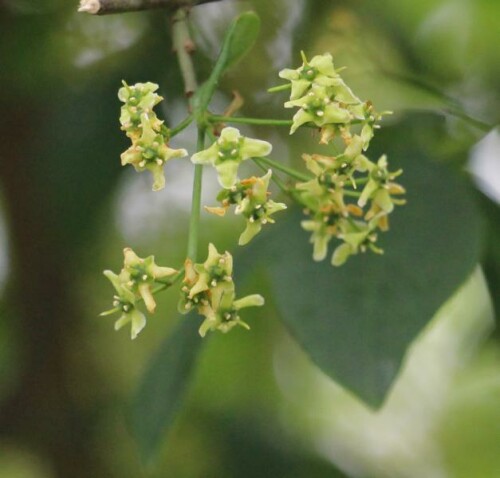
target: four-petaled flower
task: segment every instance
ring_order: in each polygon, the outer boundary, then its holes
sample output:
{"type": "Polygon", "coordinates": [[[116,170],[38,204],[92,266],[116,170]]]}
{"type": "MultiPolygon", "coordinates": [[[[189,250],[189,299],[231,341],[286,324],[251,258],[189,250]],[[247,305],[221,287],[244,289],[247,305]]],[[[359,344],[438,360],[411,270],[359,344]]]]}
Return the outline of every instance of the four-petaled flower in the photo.
{"type": "Polygon", "coordinates": [[[259,295],[251,295],[238,300],[235,299],[235,287],[232,277],[233,260],[231,254],[227,251],[221,255],[213,244],[209,244],[209,252],[206,262],[199,264],[194,264],[189,258],[185,263],[185,276],[181,293],[181,299],[179,303],[179,312],[184,314],[195,308],[205,319],[200,327],[199,332],[202,337],[209,331],[218,330],[225,333],[237,325],[248,328],[247,324],[241,320],[238,311],[245,307],[264,305],[264,299],[259,295]]]}
{"type": "Polygon", "coordinates": [[[114,274],[111,270],[107,270],[103,273],[111,282],[117,293],[114,297],[113,304],[114,308],[100,314],[102,317],[119,311],[121,314],[120,318],[115,323],[115,330],[118,330],[127,324],[131,322],[131,340],[135,339],[140,332],[146,325],[146,319],[143,313],[136,308],[136,295],[124,285],[119,275],[114,274]]]}
{"type": "Polygon", "coordinates": [[[245,160],[255,157],[267,156],[272,151],[272,145],[266,141],[244,137],[240,133],[238,129],[231,127],[227,127],[222,130],[219,138],[208,148],[194,154],[191,159],[194,164],[210,164],[216,168],[218,175],[218,179],[221,186],[227,189],[232,187],[237,181],[237,171],[240,163],[245,160]]]}
{"type": "Polygon", "coordinates": [[[301,98],[286,102],[284,106],[287,108],[298,107],[300,108],[294,116],[290,134],[292,134],[302,125],[306,123],[312,123],[320,127],[325,125],[334,124],[342,124],[349,123],[354,117],[352,113],[341,103],[331,98],[331,96],[328,92],[327,88],[313,84],[311,88],[307,94],[301,98]]]}
{"type": "Polygon", "coordinates": [[[287,206],[283,203],[278,203],[268,198],[270,194],[268,191],[269,183],[273,170],[269,170],[263,177],[251,177],[238,182],[229,189],[224,189],[218,194],[217,199],[222,202],[222,207],[204,207],[209,212],[220,216],[224,216],[228,208],[232,205],[236,205],[235,214],[239,214],[246,218],[246,227],[239,239],[239,245],[246,245],[253,237],[259,233],[263,225],[275,222],[271,215],[279,211],[286,209],[287,206]]]}
{"type": "Polygon", "coordinates": [[[154,181],[152,190],[157,191],[165,187],[165,179],[163,167],[168,160],[175,158],[185,157],[189,153],[184,149],[172,149],[167,146],[164,136],[153,129],[146,114],[141,118],[142,133],[139,139],[134,142],[130,148],[121,154],[121,165],[132,164],[137,172],[148,170],[152,173],[154,181]]]}
{"type": "Polygon", "coordinates": [[[163,122],[159,120],[153,110],[154,106],[161,102],[163,98],[154,92],[160,87],[152,82],[142,83],[138,83],[134,85],[129,85],[123,80],[123,87],[119,89],[118,97],[124,104],[121,108],[120,122],[124,131],[133,141],[137,139],[141,136],[142,128],[142,116],[146,114],[152,128],[159,131],[163,122]]]}
{"type": "Polygon", "coordinates": [[[263,225],[275,222],[271,215],[279,211],[286,209],[288,207],[283,203],[278,203],[268,198],[269,194],[268,189],[272,171],[268,170],[266,174],[260,178],[256,177],[252,177],[242,181],[244,185],[248,186],[245,196],[235,209],[235,213],[243,215],[247,220],[246,228],[239,238],[239,245],[246,245],[256,235],[261,231],[263,225]]]}
{"type": "Polygon", "coordinates": [[[113,304],[115,308],[105,312],[100,315],[107,315],[117,311],[121,311],[122,315],[115,324],[115,329],[117,330],[127,323],[131,322],[132,326],[132,338],[133,340],[146,324],[146,320],[143,314],[137,308],[138,302],[142,300],[150,313],[154,313],[156,307],[156,303],[153,296],[152,288],[155,283],[173,275],[177,273],[175,269],[168,267],[161,267],[154,263],[154,256],[149,256],[143,259],[137,256],[133,250],[129,248],[124,248],[124,266],[118,275],[108,270],[104,271],[104,275],[110,280],[117,293],[113,304]]]}

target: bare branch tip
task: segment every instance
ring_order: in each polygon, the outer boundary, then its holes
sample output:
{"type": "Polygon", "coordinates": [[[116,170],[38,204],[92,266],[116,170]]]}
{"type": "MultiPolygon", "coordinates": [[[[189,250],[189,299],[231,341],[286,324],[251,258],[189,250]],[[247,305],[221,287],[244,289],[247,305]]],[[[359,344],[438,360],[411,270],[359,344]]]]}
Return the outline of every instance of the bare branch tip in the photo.
{"type": "Polygon", "coordinates": [[[100,0],[80,0],[80,4],[78,10],[78,12],[80,12],[92,14],[97,14],[101,8],[101,5],[100,0]]]}

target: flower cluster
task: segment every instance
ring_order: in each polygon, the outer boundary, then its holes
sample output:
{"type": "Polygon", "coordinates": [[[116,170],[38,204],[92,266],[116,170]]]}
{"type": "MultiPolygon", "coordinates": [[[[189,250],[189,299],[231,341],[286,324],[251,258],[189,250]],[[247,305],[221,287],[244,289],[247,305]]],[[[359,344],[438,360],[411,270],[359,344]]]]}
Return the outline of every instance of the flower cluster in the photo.
{"type": "Polygon", "coordinates": [[[263,225],[276,222],[271,216],[276,212],[286,209],[287,206],[283,203],[278,203],[270,199],[268,189],[270,180],[273,172],[270,169],[263,177],[252,177],[239,181],[230,188],[221,190],[216,199],[221,202],[222,207],[204,207],[208,212],[223,216],[231,205],[236,205],[235,214],[242,215],[246,220],[246,227],[239,239],[239,245],[244,245],[251,241],[251,239],[261,231],[263,225]]]}
{"type": "Polygon", "coordinates": [[[362,124],[360,135],[362,150],[366,150],[373,135],[373,130],[378,127],[377,122],[384,113],[375,113],[370,102],[362,102],[345,83],[339,74],[340,69],[335,69],[332,57],[329,53],[315,56],[309,62],[302,51],[303,65],[297,69],[285,69],[280,72],[279,76],[291,82],[291,93],[290,100],[285,103],[285,108],[299,108],[293,119],[293,123],[290,131],[291,135],[302,125],[310,123],[321,128],[321,144],[327,144],[338,134],[349,135],[350,124],[362,124]]]}
{"type": "Polygon", "coordinates": [[[153,190],[156,191],[164,188],[165,182],[163,167],[168,160],[178,157],[185,157],[188,152],[184,149],[172,149],[168,147],[168,130],[158,118],[152,108],[164,98],[155,93],[159,86],[153,83],[140,83],[130,86],[123,82],[124,86],[119,90],[118,97],[124,104],[121,109],[120,122],[125,133],[132,140],[132,146],[121,155],[121,165],[132,164],[138,173],[147,170],[153,174],[153,190]]]}
{"type": "Polygon", "coordinates": [[[223,187],[216,199],[222,203],[222,207],[204,207],[208,212],[223,216],[228,208],[232,205],[236,205],[235,213],[240,214],[247,220],[246,228],[239,238],[239,245],[245,245],[259,232],[264,224],[275,222],[270,215],[287,208],[285,204],[275,202],[269,199],[268,187],[272,174],[271,169],[262,178],[255,177],[239,180],[237,172],[241,162],[248,159],[266,156],[272,151],[272,145],[266,141],[244,137],[235,127],[225,127],[221,132],[219,138],[208,148],[193,155],[192,162],[196,164],[210,164],[217,169],[219,183],[223,187]]]}
{"type": "Polygon", "coordinates": [[[363,154],[367,149],[382,115],[375,113],[370,102],[362,102],[344,82],[335,68],[330,54],[318,55],[308,62],[303,53],[303,65],[295,70],[287,69],[280,71],[280,77],[291,81],[291,96],[284,106],[288,108],[298,107],[290,132],[294,133],[303,124],[312,124],[320,128],[320,144],[328,145],[338,136],[343,152],[333,155],[303,154],[307,169],[314,175],[312,179],[296,184],[296,190],[309,218],[301,223],[302,228],[312,233],[311,240],[314,246],[313,257],[318,262],[326,257],[330,240],[335,237],[343,241],[333,252],[331,263],[337,266],[343,264],[350,256],[369,249],[377,253],[383,252],[376,244],[378,230],[388,230],[388,215],[394,210],[394,205],[403,204],[404,200],[393,198],[406,192],[394,180],[403,171],[389,172],[387,159],[384,155],[375,164],[363,154]],[[356,203],[348,200],[353,197],[357,198],[356,203]],[[353,133],[353,127],[359,128],[353,133]]]}
{"type": "Polygon", "coordinates": [[[248,329],[249,327],[239,316],[240,309],[252,306],[261,306],[265,303],[262,296],[255,294],[236,300],[235,295],[235,286],[232,278],[233,266],[233,258],[227,250],[224,254],[220,254],[213,244],[209,244],[209,252],[205,263],[194,264],[189,258],[185,263],[185,276],[181,293],[181,299],[179,303],[179,312],[185,314],[194,309],[205,318],[199,330],[200,335],[204,337],[208,331],[218,330],[225,333],[237,325],[248,329]]]}
{"type": "Polygon", "coordinates": [[[162,267],[155,264],[153,255],[143,259],[137,256],[133,250],[129,248],[124,248],[124,265],[120,273],[116,274],[109,270],[104,271],[104,275],[109,279],[115,289],[116,293],[113,303],[114,308],[103,313],[100,315],[107,315],[117,312],[121,312],[121,317],[115,322],[115,330],[119,329],[128,323],[131,323],[131,338],[135,339],[140,331],[144,328],[146,321],[144,314],[137,308],[138,302],[143,301],[146,308],[149,313],[154,313],[156,307],[156,303],[154,299],[152,288],[156,283],[162,283],[161,280],[172,276],[176,274],[177,270],[167,267],[162,267]]]}

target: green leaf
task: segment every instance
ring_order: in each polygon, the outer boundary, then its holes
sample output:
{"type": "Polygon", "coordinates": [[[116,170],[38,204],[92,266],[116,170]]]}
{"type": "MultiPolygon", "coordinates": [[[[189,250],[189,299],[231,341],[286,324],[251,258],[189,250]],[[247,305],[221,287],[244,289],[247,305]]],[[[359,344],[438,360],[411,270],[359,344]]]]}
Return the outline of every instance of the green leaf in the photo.
{"type": "Polygon", "coordinates": [[[157,457],[162,443],[168,431],[174,422],[176,415],[179,410],[192,374],[193,368],[203,343],[198,333],[199,323],[190,316],[182,318],[173,333],[167,337],[151,361],[146,371],[135,395],[130,412],[130,425],[132,433],[139,446],[140,453],[144,463],[149,464],[153,463],[157,457]]]}
{"type": "Polygon", "coordinates": [[[211,74],[209,78],[198,91],[193,100],[193,108],[200,114],[204,113],[214,93],[220,78],[228,69],[236,65],[252,47],[256,40],[260,29],[260,20],[257,14],[253,12],[245,12],[234,19],[226,32],[220,52],[211,74]]]}
{"type": "Polygon", "coordinates": [[[225,37],[223,45],[223,51],[227,44],[227,57],[224,58],[224,72],[236,65],[251,49],[255,43],[259,33],[260,27],[260,19],[256,13],[250,11],[242,14],[234,20],[225,37]]]}
{"type": "Polygon", "coordinates": [[[389,155],[392,170],[402,167],[404,172],[399,181],[407,188],[407,205],[398,208],[391,218],[391,230],[380,236],[385,255],[364,254],[353,257],[341,268],[332,267],[328,260],[316,264],[312,259],[312,247],[308,242],[308,234],[300,229],[301,211],[292,211],[286,220],[278,221],[270,234],[264,235],[246,253],[247,261],[263,256],[275,301],[285,323],[293,335],[316,364],[327,374],[358,395],[373,407],[380,405],[396,375],[408,346],[441,306],[470,274],[479,258],[480,222],[467,186],[456,174],[443,165],[431,162],[422,153],[408,152],[409,146],[401,145],[405,159],[401,162],[396,161],[397,155],[389,155]]]}

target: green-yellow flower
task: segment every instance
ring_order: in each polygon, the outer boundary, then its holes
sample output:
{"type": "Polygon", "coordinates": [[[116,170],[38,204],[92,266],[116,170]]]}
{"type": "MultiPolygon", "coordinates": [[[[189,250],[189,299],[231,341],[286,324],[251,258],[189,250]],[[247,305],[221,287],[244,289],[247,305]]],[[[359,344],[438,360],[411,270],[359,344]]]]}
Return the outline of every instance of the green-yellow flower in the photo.
{"type": "Polygon", "coordinates": [[[151,313],[155,312],[156,304],[152,292],[152,287],[157,280],[166,278],[177,273],[175,269],[168,267],[162,267],[155,264],[153,255],[141,259],[131,248],[124,248],[124,266],[120,274],[120,279],[128,289],[143,299],[147,310],[151,313]]]}
{"type": "Polygon", "coordinates": [[[392,194],[404,194],[405,191],[403,187],[392,181],[402,173],[402,169],[395,172],[389,172],[387,168],[387,158],[384,154],[378,161],[376,165],[372,164],[368,181],[366,184],[358,201],[359,207],[364,207],[369,199],[372,201],[372,205],[374,205],[387,214],[393,211],[394,204],[403,204],[403,202],[392,199],[392,194]]]}
{"type": "Polygon", "coordinates": [[[147,114],[151,128],[159,131],[163,122],[158,119],[153,111],[153,107],[162,101],[162,97],[154,92],[159,88],[158,85],[149,82],[145,83],[138,83],[134,85],[128,85],[123,81],[123,87],[119,89],[118,97],[124,104],[121,108],[120,122],[124,131],[133,141],[139,138],[142,132],[142,116],[147,114]]]}
{"type": "Polygon", "coordinates": [[[134,340],[146,324],[146,319],[143,313],[136,308],[136,297],[134,293],[126,287],[119,275],[114,274],[111,270],[107,270],[103,273],[111,282],[117,293],[114,297],[113,305],[114,309],[109,310],[102,313],[99,315],[104,316],[117,312],[121,312],[121,316],[115,323],[115,330],[118,330],[128,323],[131,323],[131,339],[134,340]]]}
{"type": "Polygon", "coordinates": [[[377,239],[375,222],[371,221],[367,223],[360,221],[351,221],[342,223],[342,232],[337,236],[345,242],[338,246],[335,250],[332,256],[332,265],[339,266],[345,263],[349,256],[358,254],[360,252],[365,252],[369,249],[378,254],[382,254],[383,250],[374,245],[377,239]]]}
{"type": "Polygon", "coordinates": [[[194,164],[210,164],[216,168],[218,175],[218,179],[221,186],[227,189],[232,187],[238,180],[237,173],[239,164],[243,161],[253,157],[259,157],[268,155],[272,149],[272,145],[265,141],[245,137],[241,135],[237,128],[230,127],[226,127],[221,132],[219,139],[213,143],[210,147],[193,155],[191,159],[194,164]]]}
{"type": "Polygon", "coordinates": [[[143,114],[141,123],[142,128],[142,133],[139,139],[135,141],[129,149],[122,153],[121,158],[121,165],[132,164],[137,171],[140,172],[147,170],[152,173],[154,180],[152,188],[155,192],[165,187],[165,179],[163,167],[168,160],[187,156],[187,151],[184,149],[175,149],[169,148],[165,141],[165,137],[160,133],[154,130],[151,125],[146,114],[143,114]]]}
{"type": "Polygon", "coordinates": [[[346,106],[332,99],[329,94],[328,89],[322,86],[313,85],[309,91],[304,97],[286,102],[284,106],[287,108],[298,107],[300,108],[294,116],[290,134],[292,134],[302,125],[308,123],[312,123],[320,127],[330,124],[344,124],[350,122],[353,116],[346,106]]]}
{"type": "Polygon", "coordinates": [[[256,235],[261,231],[263,225],[275,222],[271,215],[279,211],[286,209],[287,206],[283,203],[278,203],[268,198],[268,189],[272,171],[268,170],[266,174],[260,178],[254,177],[247,179],[241,182],[250,186],[244,198],[235,209],[235,213],[243,215],[247,220],[246,228],[239,238],[239,245],[246,245],[256,235]]]}
{"type": "Polygon", "coordinates": [[[209,252],[206,262],[199,264],[194,264],[189,258],[185,263],[185,277],[181,291],[181,298],[179,304],[179,311],[184,314],[193,309],[206,318],[200,326],[199,332],[202,337],[209,331],[218,330],[225,333],[237,325],[249,328],[247,324],[240,319],[239,310],[246,307],[264,305],[264,299],[259,295],[251,295],[238,300],[235,299],[235,287],[232,277],[233,260],[231,254],[227,252],[220,254],[213,244],[209,244],[209,252]]]}

